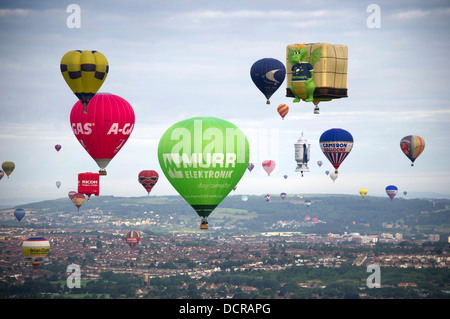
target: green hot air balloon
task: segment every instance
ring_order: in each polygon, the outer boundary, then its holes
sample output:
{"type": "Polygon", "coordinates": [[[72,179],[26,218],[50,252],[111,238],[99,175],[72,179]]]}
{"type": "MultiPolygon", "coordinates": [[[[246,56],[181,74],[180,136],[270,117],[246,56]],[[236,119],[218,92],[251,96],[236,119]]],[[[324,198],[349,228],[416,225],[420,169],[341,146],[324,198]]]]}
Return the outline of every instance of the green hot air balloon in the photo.
{"type": "Polygon", "coordinates": [[[215,209],[237,184],[247,169],[249,161],[249,143],[243,132],[235,125],[227,121],[212,117],[194,117],[177,123],[170,127],[161,137],[158,148],[158,157],[161,168],[167,179],[178,192],[194,209],[202,219],[200,229],[208,229],[207,219],[211,212],[215,209]]]}

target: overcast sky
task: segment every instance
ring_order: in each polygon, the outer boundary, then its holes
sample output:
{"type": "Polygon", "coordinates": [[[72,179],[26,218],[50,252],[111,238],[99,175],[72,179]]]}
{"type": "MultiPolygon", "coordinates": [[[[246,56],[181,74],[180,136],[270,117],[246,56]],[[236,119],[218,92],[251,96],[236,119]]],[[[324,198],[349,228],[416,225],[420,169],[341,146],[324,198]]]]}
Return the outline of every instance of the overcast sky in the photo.
{"type": "Polygon", "coordinates": [[[450,81],[449,51],[450,5],[448,1],[160,1],[70,0],[66,1],[0,1],[0,162],[13,161],[17,167],[8,180],[6,174],[0,182],[0,203],[15,205],[36,201],[66,197],[68,192],[77,189],[77,174],[81,172],[98,172],[98,166],[79,144],[70,127],[70,112],[77,99],[62,77],[59,67],[62,56],[69,50],[86,49],[101,51],[109,61],[109,74],[100,91],[119,95],[132,104],[136,117],[135,128],[126,144],[107,167],[108,175],[100,180],[100,195],[129,196],[145,196],[146,192],[137,180],[138,173],[145,169],[153,169],[160,173],[160,178],[151,195],[177,194],[160,169],[157,157],[158,142],[165,130],[178,121],[196,116],[214,116],[232,122],[243,130],[250,142],[251,161],[256,165],[251,173],[247,171],[232,194],[326,193],[358,194],[360,188],[368,188],[368,195],[385,195],[385,186],[395,184],[401,192],[434,192],[450,196],[450,174],[448,168],[450,137],[450,114],[448,88],[450,81]],[[286,63],[285,53],[287,44],[322,42],[348,45],[348,98],[320,103],[321,113],[315,116],[311,103],[294,103],[285,96],[286,81],[272,97],[270,106],[250,78],[250,68],[255,61],[269,56],[286,63]],[[320,150],[319,139],[322,132],[335,127],[347,129],[354,137],[354,148],[341,166],[335,184],[324,172],[333,168],[320,150]],[[413,168],[398,146],[401,138],[410,134],[422,136],[427,144],[413,168]],[[295,170],[294,145],[302,133],[311,145],[310,172],[301,177],[295,170]],[[72,2],[80,7],[80,28],[68,28],[67,19],[72,13],[65,10],[72,2]],[[367,21],[371,13],[366,10],[372,2],[381,9],[379,28],[369,28],[367,21]],[[277,165],[270,177],[263,170],[260,163],[267,159],[273,159],[277,165]],[[291,109],[282,121],[275,108],[284,102],[291,109]],[[55,143],[63,145],[59,154],[54,148],[55,143]],[[56,188],[55,181],[61,181],[61,188],[56,188]],[[315,163],[323,160],[322,168],[315,163]]]}

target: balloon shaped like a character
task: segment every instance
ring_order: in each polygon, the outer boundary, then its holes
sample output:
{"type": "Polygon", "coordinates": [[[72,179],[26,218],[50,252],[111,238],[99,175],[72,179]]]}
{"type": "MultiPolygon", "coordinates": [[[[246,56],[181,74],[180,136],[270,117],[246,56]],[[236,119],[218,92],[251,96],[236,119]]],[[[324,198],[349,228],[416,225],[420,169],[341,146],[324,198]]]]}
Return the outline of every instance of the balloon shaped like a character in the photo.
{"type": "Polygon", "coordinates": [[[267,100],[266,104],[270,104],[270,98],[278,89],[282,84],[285,78],[286,74],[286,69],[283,63],[277,59],[271,58],[264,58],[255,62],[252,66],[250,72],[251,78],[254,83],[257,87],[263,94],[267,100]]]}
{"type": "Polygon", "coordinates": [[[342,163],[348,155],[352,149],[353,145],[353,138],[351,134],[347,131],[339,128],[334,128],[324,132],[321,136],[319,141],[321,149],[324,154],[331,163],[335,169],[335,174],[338,174],[338,169],[342,163]]]}
{"type": "Polygon", "coordinates": [[[191,206],[202,219],[200,229],[208,229],[208,224],[206,219],[238,183],[248,167],[249,159],[249,143],[243,132],[235,125],[222,119],[211,117],[195,117],[178,122],[171,126],[161,137],[158,147],[158,159],[162,170],[168,180],[178,192],[191,206]]]}
{"type": "Polygon", "coordinates": [[[152,170],[142,170],[138,175],[138,180],[140,184],[144,187],[148,194],[148,196],[150,192],[157,182],[159,178],[159,174],[156,171],[152,170]]]}
{"type": "Polygon", "coordinates": [[[72,109],[70,116],[70,120],[73,132],[82,146],[95,161],[100,168],[99,175],[106,175],[106,167],[122,148],[130,136],[133,130],[135,122],[135,115],[132,107],[126,100],[116,95],[103,93],[97,93],[91,100],[89,104],[89,111],[86,115],[83,111],[83,105],[78,101],[72,109]]]}
{"type": "Polygon", "coordinates": [[[103,84],[109,72],[109,65],[105,56],[98,51],[84,50],[74,50],[66,53],[62,58],[60,64],[60,69],[64,79],[70,88],[80,101],[83,107],[83,111],[87,113],[87,105],[103,84]]]}
{"type": "Polygon", "coordinates": [[[414,135],[410,135],[402,138],[400,142],[400,147],[403,152],[411,161],[411,166],[414,166],[415,161],[425,149],[425,143],[424,139],[419,136],[414,135]]]}

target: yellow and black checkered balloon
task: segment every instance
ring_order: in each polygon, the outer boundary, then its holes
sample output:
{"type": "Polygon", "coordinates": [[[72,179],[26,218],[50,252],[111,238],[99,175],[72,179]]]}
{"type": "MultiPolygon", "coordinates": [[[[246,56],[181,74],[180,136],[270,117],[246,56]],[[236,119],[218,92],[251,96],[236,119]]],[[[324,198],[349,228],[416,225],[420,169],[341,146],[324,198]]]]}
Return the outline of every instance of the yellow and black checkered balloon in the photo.
{"type": "Polygon", "coordinates": [[[108,61],[104,55],[98,51],[84,50],[74,50],[66,53],[61,60],[60,66],[61,72],[65,80],[68,85],[84,106],[85,110],[89,102],[101,87],[107,76],[109,69],[108,61]]]}

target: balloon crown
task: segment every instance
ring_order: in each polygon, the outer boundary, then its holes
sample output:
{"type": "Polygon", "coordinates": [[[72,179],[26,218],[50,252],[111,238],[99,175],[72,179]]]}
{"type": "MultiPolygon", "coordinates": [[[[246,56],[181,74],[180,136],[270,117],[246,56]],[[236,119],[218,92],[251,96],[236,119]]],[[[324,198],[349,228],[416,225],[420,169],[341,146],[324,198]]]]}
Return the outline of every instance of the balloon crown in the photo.
{"type": "Polygon", "coordinates": [[[305,43],[304,43],[300,45],[299,44],[295,44],[295,46],[296,50],[303,49],[305,45],[305,43]]]}

